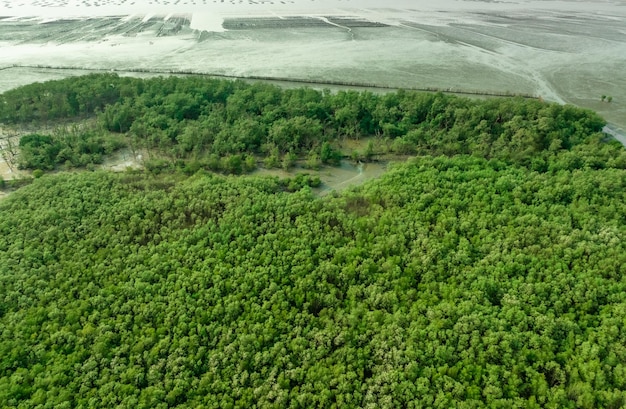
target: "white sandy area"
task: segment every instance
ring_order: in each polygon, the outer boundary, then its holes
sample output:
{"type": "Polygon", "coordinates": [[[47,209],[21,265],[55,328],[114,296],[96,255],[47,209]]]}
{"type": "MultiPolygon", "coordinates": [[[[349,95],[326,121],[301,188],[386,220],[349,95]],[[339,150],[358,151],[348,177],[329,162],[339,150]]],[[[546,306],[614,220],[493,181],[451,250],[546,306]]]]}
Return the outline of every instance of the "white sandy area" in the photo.
{"type": "Polygon", "coordinates": [[[190,24],[190,28],[201,31],[218,32],[225,31],[222,26],[224,21],[223,16],[217,13],[203,12],[193,12],[190,24]]]}
{"type": "Polygon", "coordinates": [[[539,10],[551,10],[577,12],[607,17],[625,15],[626,1],[546,1],[526,0],[514,1],[414,0],[274,0],[270,1],[200,0],[173,1],[163,0],[65,0],[22,0],[18,2],[11,0],[0,0],[0,16],[21,17],[37,17],[47,22],[59,19],[111,16],[143,16],[192,14],[192,28],[210,31],[222,31],[221,22],[225,17],[258,16],[287,16],[296,15],[323,16],[336,15],[360,16],[375,21],[390,24],[395,24],[404,19],[407,13],[420,13],[422,18],[432,23],[446,24],[461,21],[468,23],[466,18],[454,14],[477,11],[498,12],[529,12],[535,14],[539,10]]]}
{"type": "Polygon", "coordinates": [[[301,0],[245,1],[187,0],[182,2],[163,0],[69,0],[65,1],[55,0],[22,0],[18,2],[14,0],[0,0],[3,14],[9,11],[25,16],[38,16],[42,11],[47,15],[67,16],[71,14],[76,15],[118,15],[130,13],[147,13],[213,11],[237,14],[263,12],[268,10],[287,11],[307,11],[316,12],[322,10],[326,11],[334,9],[396,9],[440,11],[497,10],[554,10],[587,11],[598,13],[605,11],[616,11],[622,9],[626,2],[622,1],[587,1],[565,0],[557,1],[535,0],[502,1],[450,0],[334,0],[301,0]]]}

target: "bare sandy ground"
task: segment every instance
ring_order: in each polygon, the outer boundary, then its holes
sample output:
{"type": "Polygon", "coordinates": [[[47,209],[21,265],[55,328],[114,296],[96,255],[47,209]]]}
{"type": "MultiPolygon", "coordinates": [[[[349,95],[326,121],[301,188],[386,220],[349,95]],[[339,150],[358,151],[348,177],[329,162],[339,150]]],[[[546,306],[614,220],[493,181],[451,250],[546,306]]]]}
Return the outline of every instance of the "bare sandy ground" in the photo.
{"type": "Polygon", "coordinates": [[[440,0],[436,1],[424,0],[389,0],[385,1],[375,0],[0,0],[0,11],[9,16],[38,16],[42,15],[55,17],[124,15],[132,13],[158,13],[205,12],[227,14],[246,14],[250,15],[277,12],[306,12],[310,13],[346,9],[360,9],[381,10],[385,14],[392,10],[447,11],[470,10],[508,11],[513,10],[553,10],[584,11],[592,13],[599,13],[606,11],[614,13],[624,6],[624,1],[528,0],[507,1],[487,0],[440,0]]]}
{"type": "Polygon", "coordinates": [[[143,162],[145,156],[145,152],[133,152],[129,149],[121,149],[105,160],[105,162],[99,167],[102,169],[117,172],[126,171],[130,169],[142,169],[144,165],[143,162]]]}

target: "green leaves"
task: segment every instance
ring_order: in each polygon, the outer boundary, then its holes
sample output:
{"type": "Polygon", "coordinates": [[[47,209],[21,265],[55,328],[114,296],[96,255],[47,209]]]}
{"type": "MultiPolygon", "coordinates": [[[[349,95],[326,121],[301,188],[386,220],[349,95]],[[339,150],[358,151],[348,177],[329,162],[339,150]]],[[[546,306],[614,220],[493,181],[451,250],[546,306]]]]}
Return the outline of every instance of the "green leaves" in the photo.
{"type": "Polygon", "coordinates": [[[60,129],[51,135],[31,134],[23,136],[20,140],[19,166],[24,169],[45,170],[53,170],[59,166],[74,167],[84,167],[91,164],[102,163],[104,156],[112,153],[125,146],[124,140],[114,135],[110,135],[95,128],[76,129],[60,129]]]}
{"type": "MultiPolygon", "coordinates": [[[[619,407],[624,401],[626,290],[622,276],[626,258],[626,156],[620,146],[602,141],[599,116],[578,109],[522,100],[472,101],[449,96],[401,92],[380,96],[352,91],[334,94],[197,78],[121,79],[105,75],[109,85],[95,84],[95,100],[110,102],[100,119],[129,130],[136,142],[162,151],[145,164],[149,172],[61,174],[38,178],[0,202],[0,407],[141,407],[619,407]],[[318,198],[311,191],[321,180],[303,173],[289,179],[218,176],[204,172],[203,167],[239,174],[255,167],[257,149],[270,156],[265,165],[292,167],[300,154],[308,152],[310,166],[339,161],[336,138],[379,135],[395,151],[420,155],[360,188],[318,198]]],[[[72,132],[51,135],[33,134],[21,138],[22,160],[39,169],[50,169],[62,160],[79,162],[114,150],[109,134],[72,132]]],[[[68,106],[84,110],[86,91],[68,94],[68,106]]],[[[363,153],[370,160],[378,154],[373,143],[363,153]]]]}
{"type": "Polygon", "coordinates": [[[625,289],[620,268],[626,261],[623,203],[626,179],[618,169],[561,171],[555,174],[534,172],[470,157],[422,158],[392,169],[379,180],[342,195],[314,198],[304,186],[316,183],[315,178],[302,174],[291,180],[221,177],[200,172],[191,176],[90,173],[40,178],[0,202],[0,286],[3,303],[0,318],[0,404],[30,407],[45,403],[128,407],[243,406],[332,406],[334,402],[356,407],[368,405],[477,406],[492,405],[530,407],[540,405],[610,407],[623,398],[621,379],[625,289]]]}
{"type": "MultiPolygon", "coordinates": [[[[604,120],[595,113],[568,105],[564,106],[519,98],[474,100],[447,95],[400,91],[383,95],[355,91],[321,92],[309,89],[285,90],[269,84],[210,79],[197,77],[121,78],[115,75],[101,74],[30,85],[10,91],[0,97],[0,120],[11,123],[33,122],[44,125],[50,120],[71,120],[96,114],[103,127],[111,132],[129,134],[135,147],[154,151],[165,160],[188,160],[206,164],[203,168],[238,173],[227,162],[237,155],[264,155],[271,167],[276,166],[276,157],[291,153],[301,161],[313,151],[320,156],[312,161],[313,168],[320,163],[334,164],[351,152],[339,150],[347,139],[376,138],[376,147],[361,155],[355,153],[353,158],[370,160],[390,150],[399,155],[472,155],[527,167],[540,172],[586,167],[625,167],[626,161],[615,146],[597,146],[604,120]],[[279,151],[276,156],[266,148],[271,145],[279,151]]],[[[48,169],[63,162],[45,158],[55,156],[56,151],[31,159],[38,168],[48,169]]],[[[67,157],[70,164],[89,162],[88,155],[76,160],[69,150],[64,150],[61,159],[67,157]]]]}

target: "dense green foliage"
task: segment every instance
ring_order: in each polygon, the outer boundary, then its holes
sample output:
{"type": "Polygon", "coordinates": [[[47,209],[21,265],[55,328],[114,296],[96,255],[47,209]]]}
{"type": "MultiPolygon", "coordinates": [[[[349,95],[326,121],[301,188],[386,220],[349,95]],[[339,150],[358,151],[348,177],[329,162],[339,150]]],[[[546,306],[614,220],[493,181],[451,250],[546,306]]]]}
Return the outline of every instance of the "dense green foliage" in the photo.
{"type": "MultiPolygon", "coordinates": [[[[544,103],[536,100],[510,99],[472,100],[448,95],[401,91],[379,95],[369,92],[341,91],[334,93],[304,88],[286,89],[263,83],[249,83],[199,77],[161,77],[149,79],[121,78],[111,73],[30,85],[10,91],[0,96],[0,122],[14,123],[27,121],[62,120],[97,114],[101,125],[108,131],[127,135],[133,149],[147,149],[172,163],[177,159],[193,162],[190,167],[241,173],[257,166],[254,157],[263,156],[265,166],[288,166],[293,157],[308,157],[312,166],[337,163],[344,140],[375,136],[375,141],[366,152],[355,152],[355,159],[368,160],[380,153],[443,155],[470,154],[479,157],[494,158],[544,171],[555,154],[571,149],[602,128],[604,121],[594,113],[571,106],[544,103]]],[[[91,150],[104,151],[106,138],[93,146],[91,150]]],[[[52,163],[65,164],[66,158],[60,155],[52,163]]],[[[86,160],[77,160],[69,164],[82,165],[86,160]]],[[[40,165],[35,162],[25,165],[32,168],[40,165]]]]}
{"type": "Polygon", "coordinates": [[[92,115],[106,106],[120,100],[120,85],[125,81],[116,75],[108,74],[94,74],[85,76],[29,84],[6,92],[0,96],[0,121],[5,123],[42,122],[67,118],[92,115]]]}
{"type": "MultiPolygon", "coordinates": [[[[73,80],[46,89],[36,85],[2,95],[20,109],[0,108],[2,121],[37,120],[73,95],[77,102],[54,118],[98,114],[100,123],[113,132],[128,133],[136,146],[163,151],[164,157],[146,162],[147,172],[42,175],[0,202],[0,407],[41,408],[270,408],[350,407],[523,408],[618,408],[626,406],[626,155],[623,147],[598,133],[603,121],[588,111],[520,99],[480,101],[400,91],[384,95],[351,92],[327,93],[195,78],[122,79],[108,75],[88,77],[96,84],[72,95],[73,80]],[[201,171],[205,166],[239,174],[250,168],[259,151],[268,165],[286,165],[305,152],[311,165],[336,159],[336,146],[348,137],[377,136],[360,156],[370,158],[382,147],[419,156],[361,187],[319,198],[310,189],[320,185],[319,178],[302,174],[290,179],[219,176],[201,171]],[[24,104],[38,104],[30,118],[24,104]],[[93,91],[89,109],[82,96],[93,91]],[[161,172],[174,166],[183,172],[161,172]]],[[[64,150],[68,159],[102,155],[97,145],[113,142],[92,137],[33,134],[21,139],[21,153],[39,169],[53,168],[64,150]]]]}
{"type": "Polygon", "coordinates": [[[28,169],[53,170],[60,164],[70,167],[82,167],[92,164],[101,164],[105,157],[125,145],[121,138],[92,129],[76,129],[72,131],[57,132],[51,135],[28,134],[20,138],[19,146],[20,150],[19,159],[19,168],[28,169]]]}
{"type": "Polygon", "coordinates": [[[173,175],[156,179],[139,174],[89,173],[43,177],[0,202],[0,406],[41,407],[380,407],[492,407],[619,408],[625,404],[626,376],[626,196],[626,172],[618,169],[563,170],[547,174],[472,157],[418,159],[394,169],[379,180],[347,194],[317,198],[307,189],[288,194],[276,179],[220,177],[199,173],[188,179],[173,175]]]}

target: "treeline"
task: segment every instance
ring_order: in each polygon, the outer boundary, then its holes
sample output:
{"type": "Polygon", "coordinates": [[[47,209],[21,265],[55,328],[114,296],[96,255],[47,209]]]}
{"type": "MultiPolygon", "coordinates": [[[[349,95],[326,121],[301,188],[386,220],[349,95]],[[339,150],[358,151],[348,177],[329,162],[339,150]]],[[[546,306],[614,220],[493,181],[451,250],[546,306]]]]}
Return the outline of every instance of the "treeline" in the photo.
{"type": "Polygon", "coordinates": [[[43,176],[0,202],[0,406],[28,408],[69,407],[112,408],[242,408],[381,407],[620,408],[626,404],[626,280],[626,172],[619,169],[582,169],[539,172],[493,160],[461,156],[453,158],[417,158],[386,173],[382,179],[345,193],[316,198],[307,187],[286,194],[286,184],[278,179],[218,176],[200,171],[193,176],[97,172],[43,176]]]}
{"type": "MultiPolygon", "coordinates": [[[[123,134],[133,149],[148,149],[173,163],[179,159],[191,164],[188,169],[201,168],[240,173],[262,160],[266,167],[287,166],[296,158],[304,158],[313,167],[323,164],[333,164],[346,155],[362,160],[370,160],[380,154],[423,155],[471,155],[488,159],[496,159],[546,172],[554,157],[588,142],[605,124],[596,113],[567,105],[563,106],[523,98],[476,100],[447,95],[400,91],[380,95],[369,92],[341,91],[334,93],[305,88],[283,89],[273,85],[197,77],[161,77],[149,79],[121,78],[114,74],[95,74],[22,87],[0,95],[0,121],[8,123],[60,120],[96,115],[102,127],[111,132],[123,134]],[[372,138],[370,147],[359,152],[345,152],[345,140],[372,138]]],[[[573,163],[560,165],[570,168],[583,165],[572,158],[573,163]]],[[[607,159],[605,155],[594,160],[599,167],[607,159]]],[[[37,168],[38,163],[24,163],[24,167],[37,168]]],[[[607,156],[614,157],[618,151],[614,150],[607,156]]],[[[56,163],[61,164],[66,158],[60,157],[56,163]]]]}
{"type": "Polygon", "coordinates": [[[93,74],[84,76],[71,77],[64,79],[33,83],[10,90],[0,96],[0,122],[9,123],[18,123],[33,122],[44,123],[51,120],[74,118],[82,116],[89,116],[102,109],[107,105],[116,103],[121,96],[119,87],[123,79],[111,74],[93,74]]]}

